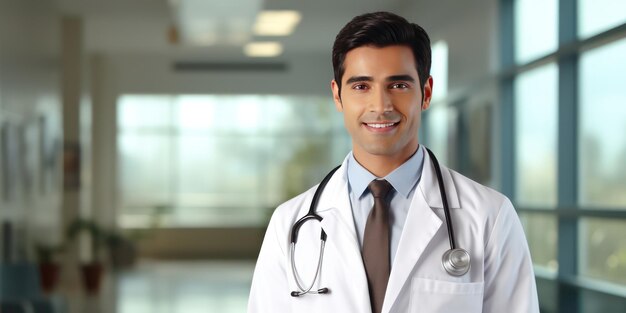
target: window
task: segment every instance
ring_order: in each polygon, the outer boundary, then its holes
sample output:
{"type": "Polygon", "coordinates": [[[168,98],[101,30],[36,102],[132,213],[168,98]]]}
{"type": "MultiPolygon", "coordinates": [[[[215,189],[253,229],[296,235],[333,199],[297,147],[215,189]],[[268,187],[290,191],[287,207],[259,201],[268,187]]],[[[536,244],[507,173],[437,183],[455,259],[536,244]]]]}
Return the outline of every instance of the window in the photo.
{"type": "Polygon", "coordinates": [[[437,156],[437,157],[442,164],[449,164],[450,145],[451,147],[453,142],[454,127],[456,127],[457,112],[455,108],[446,106],[445,104],[440,102],[439,105],[435,105],[428,109],[428,114],[423,128],[426,133],[426,139],[428,146],[437,156]]]}
{"type": "Polygon", "coordinates": [[[583,206],[621,209],[626,208],[626,141],[624,137],[626,133],[626,94],[623,89],[626,81],[626,39],[622,40],[582,53],[580,60],[580,96],[579,113],[580,123],[579,146],[579,201],[583,206]]]}
{"type": "Polygon", "coordinates": [[[325,173],[341,161],[349,149],[347,135],[341,126],[340,117],[329,98],[274,96],[159,96],[125,95],[119,99],[118,145],[120,225],[128,227],[140,227],[155,223],[164,226],[189,227],[219,225],[252,225],[264,222],[278,204],[316,184],[325,173]]]}
{"type": "Polygon", "coordinates": [[[580,251],[579,255],[580,263],[580,274],[592,278],[599,279],[619,284],[626,285],[626,221],[594,218],[585,218],[580,221],[580,251]]]}
{"type": "Polygon", "coordinates": [[[451,134],[449,129],[454,123],[455,113],[454,109],[449,107],[445,101],[448,93],[448,65],[449,59],[448,50],[448,46],[445,41],[441,40],[432,44],[432,56],[431,75],[433,78],[433,94],[430,108],[423,113],[423,125],[420,132],[420,142],[425,142],[429,147],[438,157],[440,161],[445,164],[448,163],[448,145],[450,144],[451,134]]]}
{"type": "MultiPolygon", "coordinates": [[[[626,142],[623,135],[626,130],[626,95],[623,88],[623,83],[626,79],[626,60],[622,57],[626,52],[626,40],[622,39],[582,53],[580,58],[579,95],[579,110],[580,114],[578,179],[579,183],[579,203],[586,207],[598,209],[625,210],[626,205],[626,151],[626,142]]],[[[626,224],[626,220],[617,220],[597,218],[584,218],[579,222],[580,234],[579,273],[583,276],[626,286],[626,224]]]]}
{"type": "Polygon", "coordinates": [[[557,241],[558,237],[557,226],[557,219],[550,214],[538,213],[521,213],[520,217],[529,246],[533,263],[539,266],[543,269],[550,272],[554,272],[558,269],[557,252],[557,241]]]}
{"type": "MultiPolygon", "coordinates": [[[[515,116],[516,154],[515,165],[516,173],[515,192],[516,202],[518,206],[534,208],[555,208],[557,197],[557,170],[556,166],[557,158],[557,116],[558,98],[557,93],[558,69],[555,63],[551,63],[522,73],[514,81],[515,103],[515,116]]],[[[558,268],[557,253],[557,218],[548,214],[538,213],[522,213],[520,217],[528,241],[532,259],[538,271],[556,272],[558,268]]]]}
{"type": "Polygon", "coordinates": [[[556,166],[557,158],[557,115],[558,101],[557,92],[558,70],[556,64],[552,63],[523,73],[515,79],[515,110],[516,158],[515,162],[516,176],[516,202],[520,205],[528,207],[552,207],[556,205],[557,185],[556,181],[557,170],[556,166]]]}
{"type": "Polygon", "coordinates": [[[432,45],[432,56],[431,75],[433,78],[433,90],[432,101],[435,102],[445,99],[448,89],[448,44],[444,41],[438,41],[432,45]]]}
{"type": "Polygon", "coordinates": [[[587,38],[617,26],[626,22],[626,2],[622,0],[578,0],[578,34],[580,38],[587,38]]]}
{"type": "Polygon", "coordinates": [[[557,28],[558,30],[557,18],[558,0],[518,0],[514,1],[515,25],[515,41],[514,45],[515,49],[515,61],[520,64],[528,62],[557,50],[558,38],[557,28]]]}

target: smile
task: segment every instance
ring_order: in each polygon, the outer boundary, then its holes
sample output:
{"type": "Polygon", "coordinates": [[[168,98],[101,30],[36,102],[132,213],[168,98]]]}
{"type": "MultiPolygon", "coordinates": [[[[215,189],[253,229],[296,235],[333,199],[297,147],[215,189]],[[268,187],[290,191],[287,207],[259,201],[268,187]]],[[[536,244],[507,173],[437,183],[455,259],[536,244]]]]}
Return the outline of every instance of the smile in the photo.
{"type": "Polygon", "coordinates": [[[394,126],[399,123],[388,122],[390,123],[363,123],[367,126],[373,128],[379,129],[388,128],[394,126]]]}
{"type": "Polygon", "coordinates": [[[366,123],[367,126],[375,128],[384,128],[393,126],[396,123],[382,123],[384,124],[376,123],[366,123]]]}
{"type": "Polygon", "coordinates": [[[399,123],[400,122],[378,122],[376,123],[363,123],[364,126],[370,131],[377,133],[386,133],[395,130],[399,123]]]}

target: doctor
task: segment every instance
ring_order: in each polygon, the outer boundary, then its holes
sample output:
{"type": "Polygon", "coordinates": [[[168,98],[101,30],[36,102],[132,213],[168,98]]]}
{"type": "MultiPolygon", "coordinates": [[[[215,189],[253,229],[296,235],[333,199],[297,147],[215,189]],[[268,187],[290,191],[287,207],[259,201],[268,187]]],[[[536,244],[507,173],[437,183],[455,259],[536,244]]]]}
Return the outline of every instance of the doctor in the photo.
{"type": "Polygon", "coordinates": [[[522,227],[511,203],[506,197],[442,166],[441,175],[458,246],[470,253],[469,270],[459,276],[451,275],[442,265],[442,256],[450,247],[447,226],[434,161],[418,141],[421,112],[429,107],[433,89],[433,78],[429,75],[431,59],[430,39],[421,27],[391,13],[379,12],[354,17],[337,35],[332,52],[334,76],[331,86],[336,109],[343,114],[345,126],[352,139],[352,151],[330,179],[320,197],[315,211],[323,220],[310,220],[300,228],[295,253],[291,254],[291,230],[295,223],[307,213],[317,186],[279,206],[271,218],[255,269],[247,312],[334,312],[338,313],[389,312],[539,312],[533,268],[522,227]],[[325,248],[320,259],[320,230],[327,235],[325,248]],[[312,292],[301,294],[312,283],[312,292]]]}

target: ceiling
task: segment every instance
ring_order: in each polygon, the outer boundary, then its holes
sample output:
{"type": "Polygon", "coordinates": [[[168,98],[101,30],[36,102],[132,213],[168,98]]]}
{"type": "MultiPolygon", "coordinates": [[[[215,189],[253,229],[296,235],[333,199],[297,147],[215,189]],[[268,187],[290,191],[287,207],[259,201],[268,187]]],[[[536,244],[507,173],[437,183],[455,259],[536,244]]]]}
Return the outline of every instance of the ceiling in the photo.
{"type": "MultiPolygon", "coordinates": [[[[242,44],[223,43],[202,47],[169,43],[168,32],[176,22],[177,15],[172,4],[180,0],[57,0],[62,14],[82,17],[84,24],[85,45],[87,52],[98,52],[110,54],[144,53],[194,57],[212,61],[235,60],[246,58],[242,51],[242,44]]],[[[390,0],[382,2],[378,0],[347,1],[325,0],[306,1],[300,0],[230,0],[229,5],[224,10],[224,1],[206,0],[209,5],[215,5],[215,15],[220,15],[223,21],[243,16],[254,16],[233,8],[247,8],[254,6],[253,10],[267,9],[278,10],[298,10],[303,16],[293,35],[268,39],[280,41],[284,46],[283,56],[317,54],[329,54],[334,37],[340,28],[354,16],[366,12],[382,10],[398,12],[411,1],[407,0],[390,0]]],[[[253,37],[249,40],[267,40],[268,38],[253,37]]],[[[216,17],[206,16],[210,19],[216,17]]]]}
{"type": "MultiPolygon", "coordinates": [[[[190,0],[195,1],[206,1],[207,6],[214,5],[217,13],[213,12],[207,16],[207,20],[219,16],[223,22],[235,19],[247,14],[251,20],[255,18],[251,11],[268,10],[298,10],[302,15],[302,19],[292,35],[276,39],[284,45],[284,53],[278,57],[265,59],[252,59],[243,54],[243,44],[223,43],[200,47],[169,43],[168,32],[176,22],[177,15],[171,3],[186,0],[55,0],[61,14],[65,16],[79,16],[83,22],[85,52],[136,60],[147,59],[197,62],[205,64],[234,64],[268,62],[285,63],[297,63],[308,60],[330,59],[331,47],[337,32],[353,17],[362,13],[385,10],[397,13],[423,26],[429,34],[433,43],[441,39],[447,42],[449,49],[448,89],[451,93],[479,83],[495,73],[498,65],[498,0],[475,0],[469,1],[447,0],[428,1],[424,0],[262,0],[232,0],[225,6],[223,0],[190,0]]],[[[253,37],[248,40],[268,39],[253,37]]]]}

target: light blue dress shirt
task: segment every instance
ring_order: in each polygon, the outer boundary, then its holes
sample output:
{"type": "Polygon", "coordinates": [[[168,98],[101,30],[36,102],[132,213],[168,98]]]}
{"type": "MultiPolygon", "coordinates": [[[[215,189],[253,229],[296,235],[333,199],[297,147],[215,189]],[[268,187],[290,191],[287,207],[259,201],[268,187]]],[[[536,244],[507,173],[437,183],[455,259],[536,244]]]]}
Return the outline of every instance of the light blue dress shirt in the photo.
{"type": "MultiPolygon", "coordinates": [[[[390,229],[390,263],[392,266],[413,195],[420,179],[423,166],[424,154],[424,150],[420,145],[415,153],[404,163],[386,176],[384,178],[393,186],[393,190],[389,193],[388,197],[391,197],[389,217],[390,229]]],[[[348,158],[347,167],[349,194],[357,236],[362,249],[363,243],[363,237],[368,215],[373,205],[374,201],[373,197],[367,188],[370,182],[378,178],[356,161],[351,151],[348,158]]]]}

